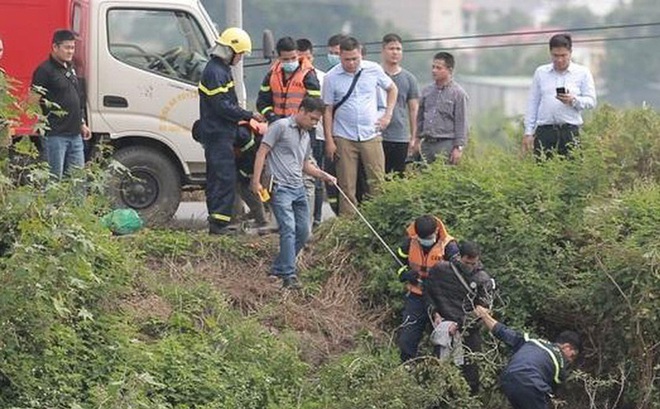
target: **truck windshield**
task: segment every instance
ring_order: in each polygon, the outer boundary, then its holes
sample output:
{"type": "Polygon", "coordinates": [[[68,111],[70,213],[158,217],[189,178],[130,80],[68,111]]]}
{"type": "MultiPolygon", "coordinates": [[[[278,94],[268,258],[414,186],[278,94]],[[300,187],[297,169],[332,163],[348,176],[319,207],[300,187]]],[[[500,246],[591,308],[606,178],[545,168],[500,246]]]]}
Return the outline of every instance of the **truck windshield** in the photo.
{"type": "Polygon", "coordinates": [[[190,14],[181,11],[167,10],[111,9],[108,13],[108,47],[111,55],[121,61],[138,68],[193,84],[197,84],[200,79],[204,67],[208,60],[206,51],[210,46],[197,21],[190,14]]]}

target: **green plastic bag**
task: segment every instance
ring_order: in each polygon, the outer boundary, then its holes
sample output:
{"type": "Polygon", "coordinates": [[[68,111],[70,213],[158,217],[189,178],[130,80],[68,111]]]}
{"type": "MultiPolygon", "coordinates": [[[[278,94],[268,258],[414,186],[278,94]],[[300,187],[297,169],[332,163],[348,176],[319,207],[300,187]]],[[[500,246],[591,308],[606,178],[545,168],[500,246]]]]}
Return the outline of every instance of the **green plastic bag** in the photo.
{"type": "Polygon", "coordinates": [[[138,213],[138,212],[133,209],[116,209],[101,218],[101,224],[111,230],[114,235],[125,235],[134,233],[140,230],[144,226],[144,222],[138,213]]]}

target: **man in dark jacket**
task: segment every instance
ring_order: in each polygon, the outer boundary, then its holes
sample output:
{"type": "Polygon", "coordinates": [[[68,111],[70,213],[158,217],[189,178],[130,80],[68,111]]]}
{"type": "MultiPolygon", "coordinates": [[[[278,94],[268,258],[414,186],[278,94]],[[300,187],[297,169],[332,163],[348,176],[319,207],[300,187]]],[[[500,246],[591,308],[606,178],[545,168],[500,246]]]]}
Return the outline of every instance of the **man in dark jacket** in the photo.
{"type": "Polygon", "coordinates": [[[86,124],[85,115],[85,101],[82,86],[77,75],[73,62],[75,51],[75,34],[68,30],[57,30],[53,35],[51,53],[48,59],[39,65],[33,73],[32,86],[40,95],[40,103],[43,114],[47,118],[49,127],[42,140],[46,158],[52,175],[60,179],[74,168],[84,168],[84,140],[90,139],[91,133],[86,124]],[[53,103],[57,104],[58,108],[54,108],[53,103]]]}
{"type": "Polygon", "coordinates": [[[238,122],[242,120],[247,121],[253,118],[259,121],[265,120],[261,114],[245,110],[239,106],[230,67],[239,63],[245,53],[251,53],[251,40],[248,34],[240,28],[233,27],[227,29],[220,35],[210,53],[211,59],[205,68],[198,88],[200,99],[200,119],[197,127],[200,141],[204,145],[206,164],[206,200],[209,217],[209,234],[226,234],[232,218],[237,177],[233,147],[238,131],[238,122]]]}
{"type": "Polygon", "coordinates": [[[494,319],[486,308],[478,305],[474,311],[496,338],[501,340],[511,347],[513,354],[500,379],[503,392],[507,397],[514,409],[548,409],[551,397],[558,385],[565,381],[567,363],[573,362],[580,351],[581,343],[578,334],[572,331],[562,331],[553,343],[543,340],[530,338],[527,334],[523,334],[508,328],[494,319]]]}
{"type": "MultiPolygon", "coordinates": [[[[459,244],[460,256],[436,265],[430,270],[424,287],[427,302],[434,310],[434,325],[439,325],[442,320],[447,320],[455,323],[450,330],[450,335],[454,335],[455,331],[460,331],[463,345],[474,353],[481,351],[482,340],[479,329],[474,320],[469,321],[468,313],[472,312],[476,305],[489,305],[488,299],[494,288],[494,282],[488,274],[481,268],[479,246],[473,242],[463,242],[459,244]]],[[[479,374],[477,364],[467,355],[462,366],[463,374],[473,394],[479,393],[479,374]]]]}

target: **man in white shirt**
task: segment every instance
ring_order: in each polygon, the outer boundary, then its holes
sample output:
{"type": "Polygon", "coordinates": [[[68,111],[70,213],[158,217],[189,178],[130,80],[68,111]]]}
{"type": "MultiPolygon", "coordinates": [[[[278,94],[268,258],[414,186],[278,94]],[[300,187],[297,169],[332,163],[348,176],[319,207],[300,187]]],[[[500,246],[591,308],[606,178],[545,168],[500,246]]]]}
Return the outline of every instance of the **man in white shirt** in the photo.
{"type": "Polygon", "coordinates": [[[570,34],[555,34],[549,41],[549,48],[553,63],[542,65],[536,69],[531,87],[527,110],[524,123],[523,150],[525,152],[533,150],[537,156],[544,152],[548,156],[554,152],[565,157],[571,148],[578,145],[579,128],[583,123],[581,112],[595,107],[597,102],[593,77],[588,68],[571,61],[572,41],[570,34]]]}
{"type": "Polygon", "coordinates": [[[373,194],[374,185],[384,176],[384,156],[381,132],[389,125],[397,97],[397,87],[380,65],[370,61],[362,60],[360,43],[354,37],[346,37],[340,43],[340,64],[332,68],[325,76],[322,91],[322,98],[327,106],[323,121],[325,136],[325,155],[330,161],[337,156],[337,177],[339,185],[349,199],[341,197],[339,201],[339,215],[350,214],[354,211],[350,203],[357,204],[356,191],[358,175],[358,165],[361,160],[364,165],[369,188],[373,194]],[[385,113],[381,114],[378,109],[378,89],[384,89],[387,97],[385,113]]]}

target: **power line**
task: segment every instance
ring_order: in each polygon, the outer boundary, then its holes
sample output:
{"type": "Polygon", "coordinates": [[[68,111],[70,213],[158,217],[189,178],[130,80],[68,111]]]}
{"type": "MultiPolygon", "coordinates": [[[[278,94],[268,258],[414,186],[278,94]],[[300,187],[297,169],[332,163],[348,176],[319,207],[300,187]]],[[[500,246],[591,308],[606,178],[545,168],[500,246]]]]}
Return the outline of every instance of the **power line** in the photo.
{"type": "MultiPolygon", "coordinates": [[[[613,25],[605,25],[588,27],[561,29],[534,30],[526,31],[517,31],[496,33],[478,34],[444,37],[427,38],[417,39],[403,40],[402,43],[432,42],[449,41],[469,39],[489,38],[498,37],[506,37],[526,35],[548,34],[555,33],[591,31],[622,29],[660,26],[660,22],[655,22],[651,23],[637,23],[613,25]]],[[[365,42],[364,45],[381,45],[382,41],[365,42]]]]}
{"type": "MultiPolygon", "coordinates": [[[[448,51],[465,50],[492,49],[537,46],[547,46],[547,41],[542,42],[511,43],[493,44],[489,44],[441,47],[433,47],[406,49],[404,53],[430,52],[440,49],[448,51]]],[[[573,40],[573,43],[583,43],[606,42],[628,40],[639,40],[660,38],[660,34],[654,35],[643,35],[635,36],[613,37],[607,37],[580,39],[573,40]]],[[[367,50],[366,55],[380,54],[381,50],[371,51],[367,50]]],[[[323,56],[324,54],[315,54],[315,56],[323,56]]],[[[261,57],[250,57],[250,59],[256,59],[261,57]]]]}
{"type": "MultiPolygon", "coordinates": [[[[614,30],[649,27],[660,26],[660,22],[652,22],[648,23],[641,23],[619,24],[584,27],[561,29],[555,29],[505,32],[497,33],[475,34],[445,37],[434,37],[415,39],[402,40],[402,44],[425,43],[435,43],[445,41],[467,40],[471,39],[490,38],[499,38],[528,35],[535,35],[568,32],[580,32],[591,31],[614,30]]],[[[490,45],[488,46],[443,47],[443,49],[453,50],[487,48],[500,48],[504,45],[490,45]]],[[[366,46],[371,45],[381,45],[383,41],[372,41],[361,43],[366,46]]],[[[314,49],[326,47],[326,44],[321,45],[315,44],[314,49]]],[[[418,52],[419,48],[410,50],[404,50],[407,52],[418,52]]],[[[574,40],[573,43],[588,42],[581,40],[574,40]]],[[[263,49],[253,49],[253,52],[259,52],[263,49]]],[[[536,43],[524,45],[538,45],[536,43]]],[[[372,54],[375,52],[367,52],[367,54],[372,54]]],[[[314,54],[318,56],[322,54],[314,54]]]]}
{"type": "MultiPolygon", "coordinates": [[[[547,41],[545,42],[510,43],[502,44],[476,45],[466,46],[441,47],[442,50],[462,50],[485,49],[491,49],[515,47],[538,46],[547,46],[547,41]]],[[[573,40],[573,43],[582,43],[605,42],[627,40],[635,40],[660,38],[660,34],[656,35],[639,36],[611,37],[607,38],[605,37],[579,40],[573,40]]],[[[405,50],[406,53],[425,52],[437,50],[439,48],[427,48],[409,49],[405,50]]],[[[379,54],[381,51],[367,51],[367,54],[379,54]]]]}

